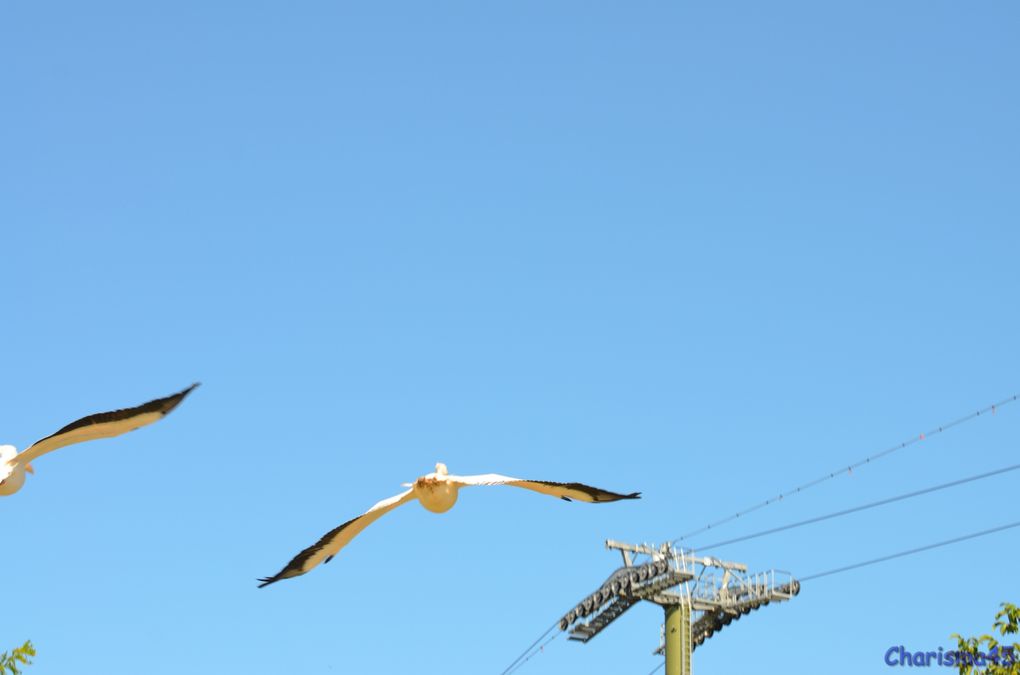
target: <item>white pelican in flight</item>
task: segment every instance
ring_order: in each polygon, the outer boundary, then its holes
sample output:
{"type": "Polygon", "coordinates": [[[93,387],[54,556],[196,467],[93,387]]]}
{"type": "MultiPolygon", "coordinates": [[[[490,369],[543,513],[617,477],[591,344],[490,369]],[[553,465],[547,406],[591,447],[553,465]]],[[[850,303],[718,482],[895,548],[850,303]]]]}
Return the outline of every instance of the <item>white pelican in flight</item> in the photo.
{"type": "Polygon", "coordinates": [[[362,515],[346,522],[327,533],[315,544],[300,552],[275,576],[258,579],[260,588],[281,580],[303,575],[321,563],[327,563],[360,532],[383,515],[404,503],[418,499],[424,508],[435,513],[443,513],[452,508],[457,499],[459,488],[469,486],[492,485],[507,485],[524,488],[570,501],[577,500],[592,503],[599,503],[640,498],[640,493],[620,494],[578,483],[565,483],[525,480],[494,474],[467,476],[449,475],[445,464],[437,462],[435,471],[403,485],[411,489],[379,502],[362,515]]]}
{"type": "Polygon", "coordinates": [[[136,407],[95,414],[80,419],[64,427],[55,433],[38,441],[19,454],[14,446],[0,444],[0,496],[12,495],[24,485],[26,472],[35,474],[31,462],[41,456],[59,448],[76,443],[103,438],[114,437],[152,423],[162,418],[175,408],[198,384],[197,383],[178,393],[164,398],[154,400],[136,407]]]}

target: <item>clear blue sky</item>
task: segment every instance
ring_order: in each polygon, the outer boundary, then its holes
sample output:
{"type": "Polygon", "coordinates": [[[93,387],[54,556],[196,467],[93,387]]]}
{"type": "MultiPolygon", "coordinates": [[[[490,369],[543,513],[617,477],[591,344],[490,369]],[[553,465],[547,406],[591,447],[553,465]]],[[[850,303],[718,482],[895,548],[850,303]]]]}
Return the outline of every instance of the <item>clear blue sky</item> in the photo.
{"type": "MultiPolygon", "coordinates": [[[[215,673],[499,673],[530,641],[618,566],[603,539],[659,542],[1019,390],[1017,273],[1020,166],[1020,7],[1014,2],[475,2],[5,2],[0,10],[0,441],[23,447],[83,414],[144,402],[200,380],[204,385],[165,421],[121,438],[68,448],[41,460],[23,492],[2,501],[0,651],[32,638],[40,653],[31,675],[215,673]],[[254,586],[304,546],[442,460],[456,473],[498,472],[645,493],[642,501],[596,506],[561,502],[509,488],[468,491],[444,517],[410,505],[377,522],[327,567],[260,591],[254,586]]],[[[694,656],[701,672],[836,673],[879,672],[888,646],[936,650],[954,632],[986,632],[1000,600],[1019,601],[1020,532],[1013,532],[807,584],[799,598],[728,627],[694,656]]],[[[816,527],[718,550],[720,556],[803,575],[1017,519],[1016,478],[998,478],[816,527]]],[[[724,531],[736,535],[1017,462],[1020,403],[766,510],[724,531]]],[[[586,646],[557,640],[521,673],[644,674],[657,664],[660,611],[645,605],[586,646]]]]}

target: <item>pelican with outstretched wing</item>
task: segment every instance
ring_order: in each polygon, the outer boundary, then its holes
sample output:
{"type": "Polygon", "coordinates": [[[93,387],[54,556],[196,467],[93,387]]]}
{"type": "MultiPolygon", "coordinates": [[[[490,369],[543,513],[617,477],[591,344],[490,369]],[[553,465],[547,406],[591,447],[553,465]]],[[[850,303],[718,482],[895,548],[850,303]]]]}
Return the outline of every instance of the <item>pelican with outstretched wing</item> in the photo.
{"type": "Polygon", "coordinates": [[[178,393],[164,398],[157,399],[136,407],[95,414],[80,419],[64,427],[55,433],[38,441],[19,454],[14,446],[0,445],[0,496],[12,495],[22,488],[27,473],[34,473],[31,462],[44,454],[72,444],[103,438],[114,437],[160,420],[177,406],[199,384],[197,383],[178,393]]]}
{"type": "Polygon", "coordinates": [[[281,580],[303,575],[321,563],[327,563],[358,534],[369,525],[390,511],[403,504],[416,499],[428,510],[435,513],[444,513],[454,506],[460,487],[490,485],[507,485],[524,488],[570,501],[575,500],[591,503],[601,503],[640,498],[640,493],[620,494],[578,483],[561,483],[545,481],[524,480],[495,474],[468,476],[449,475],[445,464],[437,463],[435,471],[419,478],[413,483],[403,485],[409,489],[400,494],[377,503],[362,515],[346,522],[327,533],[315,544],[302,551],[274,576],[258,579],[260,588],[281,580]]]}

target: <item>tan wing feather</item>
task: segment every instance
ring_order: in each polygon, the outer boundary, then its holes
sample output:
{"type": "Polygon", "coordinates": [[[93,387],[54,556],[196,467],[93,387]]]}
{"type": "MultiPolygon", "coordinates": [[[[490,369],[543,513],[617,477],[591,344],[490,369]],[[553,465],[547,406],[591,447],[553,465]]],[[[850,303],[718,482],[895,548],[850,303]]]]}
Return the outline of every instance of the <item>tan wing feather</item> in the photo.
{"type": "Polygon", "coordinates": [[[36,442],[16,457],[16,461],[24,465],[47,453],[72,444],[103,438],[114,437],[160,420],[181,403],[185,397],[199,385],[197,383],[184,390],[170,396],[154,400],[136,407],[89,415],[67,425],[55,433],[36,442]]]}
{"type": "Polygon", "coordinates": [[[538,481],[515,478],[496,474],[482,474],[473,476],[449,476],[450,480],[461,486],[496,485],[506,485],[528,489],[544,494],[560,498],[568,501],[575,500],[591,503],[600,503],[611,502],[626,499],[640,499],[640,493],[621,494],[579,483],[563,483],[547,481],[538,481]]]}
{"type": "Polygon", "coordinates": [[[281,580],[303,575],[321,563],[328,562],[334,556],[358,534],[374,521],[400,505],[414,499],[412,488],[399,495],[380,501],[362,515],[348,521],[327,533],[315,544],[305,549],[298,554],[279,572],[274,576],[258,579],[260,588],[281,580]]]}

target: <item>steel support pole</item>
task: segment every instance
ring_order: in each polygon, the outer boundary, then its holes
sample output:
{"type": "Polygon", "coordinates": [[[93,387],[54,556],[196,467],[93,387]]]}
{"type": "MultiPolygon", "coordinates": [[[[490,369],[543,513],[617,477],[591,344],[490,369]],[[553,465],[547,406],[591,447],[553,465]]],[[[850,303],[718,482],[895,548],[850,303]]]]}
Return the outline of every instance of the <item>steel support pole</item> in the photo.
{"type": "Polygon", "coordinates": [[[665,675],[691,675],[691,654],[692,648],[691,625],[691,609],[689,604],[665,605],[665,675]]]}

